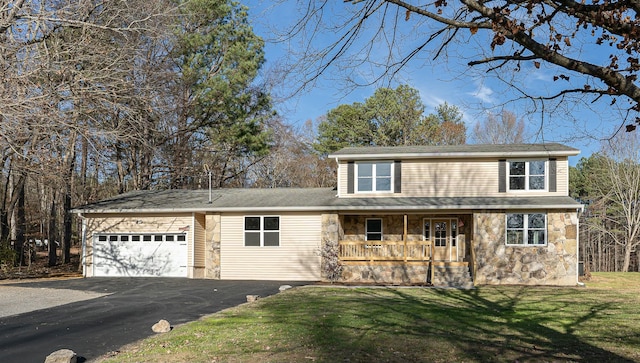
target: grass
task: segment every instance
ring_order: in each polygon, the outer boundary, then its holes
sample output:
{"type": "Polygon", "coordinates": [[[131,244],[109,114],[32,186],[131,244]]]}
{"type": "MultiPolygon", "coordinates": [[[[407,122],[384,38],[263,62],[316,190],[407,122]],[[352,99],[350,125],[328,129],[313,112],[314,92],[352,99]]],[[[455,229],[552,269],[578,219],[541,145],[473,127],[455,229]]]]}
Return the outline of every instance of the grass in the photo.
{"type": "Polygon", "coordinates": [[[472,290],[403,288],[365,288],[309,287],[288,290],[271,297],[220,312],[195,322],[176,327],[169,333],[153,337],[131,345],[105,362],[414,362],[640,362],[640,273],[594,273],[586,288],[514,287],[482,287],[472,290]]]}

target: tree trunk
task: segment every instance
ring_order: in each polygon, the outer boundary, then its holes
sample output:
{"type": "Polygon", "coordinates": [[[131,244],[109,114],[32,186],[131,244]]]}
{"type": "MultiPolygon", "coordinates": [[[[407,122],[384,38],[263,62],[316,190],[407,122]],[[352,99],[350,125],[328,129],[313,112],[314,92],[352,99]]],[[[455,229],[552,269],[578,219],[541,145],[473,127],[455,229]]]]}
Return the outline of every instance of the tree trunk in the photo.
{"type": "Polygon", "coordinates": [[[25,184],[23,180],[17,187],[18,199],[14,210],[15,214],[15,246],[19,253],[17,257],[17,263],[21,266],[26,266],[26,252],[29,247],[26,243],[25,238],[25,229],[26,225],[25,214],[25,184]]]}
{"type": "Polygon", "coordinates": [[[55,200],[56,196],[54,192],[51,202],[51,207],[49,216],[48,247],[48,266],[55,266],[57,263],[57,251],[55,239],[56,239],[56,205],[55,200]]]}
{"type": "Polygon", "coordinates": [[[9,227],[9,233],[11,241],[13,245],[14,252],[16,253],[14,263],[16,265],[22,265],[24,261],[23,251],[25,218],[24,213],[24,191],[25,175],[20,173],[16,176],[13,172],[9,177],[8,187],[10,192],[10,199],[7,211],[7,219],[9,227]]]}
{"type": "Polygon", "coordinates": [[[64,264],[70,263],[70,251],[72,235],[72,219],[71,206],[72,202],[71,193],[71,187],[72,186],[68,185],[68,189],[65,193],[64,197],[63,214],[64,223],[63,226],[64,230],[62,244],[62,259],[64,264]]]}
{"type": "Polygon", "coordinates": [[[624,246],[624,252],[623,261],[622,272],[629,272],[630,263],[632,250],[633,250],[633,246],[631,242],[632,241],[627,240],[624,242],[626,242],[624,246]]]}
{"type": "Polygon", "coordinates": [[[71,134],[74,136],[71,141],[68,153],[65,162],[65,172],[66,176],[63,182],[65,183],[63,201],[63,221],[62,256],[62,262],[66,264],[70,263],[70,251],[72,235],[72,214],[71,214],[73,186],[75,178],[74,177],[75,161],[76,151],[75,153],[76,139],[75,134],[71,134]]]}
{"type": "Polygon", "coordinates": [[[81,150],[80,173],[80,199],[81,197],[80,204],[84,204],[88,202],[88,187],[87,183],[88,165],[88,146],[87,135],[83,136],[81,139],[81,150]]]}
{"type": "Polygon", "coordinates": [[[118,146],[116,146],[116,158],[115,163],[117,168],[118,174],[118,193],[120,194],[124,193],[125,189],[125,181],[126,173],[125,169],[123,165],[123,155],[122,157],[123,152],[121,148],[118,146]]]}
{"type": "Polygon", "coordinates": [[[609,271],[612,272],[619,272],[619,261],[618,263],[619,257],[619,252],[617,243],[614,242],[611,249],[613,250],[612,255],[611,261],[611,265],[609,271]]]}

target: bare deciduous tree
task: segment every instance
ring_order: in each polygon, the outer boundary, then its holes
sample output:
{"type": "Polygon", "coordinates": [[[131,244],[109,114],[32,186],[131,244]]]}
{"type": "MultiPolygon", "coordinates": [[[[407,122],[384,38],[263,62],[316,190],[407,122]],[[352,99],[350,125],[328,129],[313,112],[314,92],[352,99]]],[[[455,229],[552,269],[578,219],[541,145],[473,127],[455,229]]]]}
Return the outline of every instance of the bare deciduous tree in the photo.
{"type": "Polygon", "coordinates": [[[249,179],[253,186],[270,188],[283,187],[328,187],[335,186],[335,164],[315,151],[312,146],[313,142],[312,122],[308,120],[303,129],[296,129],[279,121],[272,122],[270,126],[274,142],[269,153],[256,164],[251,173],[249,179]]]}
{"type": "Polygon", "coordinates": [[[559,105],[570,100],[589,102],[601,100],[612,107],[616,107],[625,118],[628,130],[633,130],[640,122],[640,84],[638,78],[640,63],[638,51],[640,42],[640,7],[637,2],[596,0],[589,2],[559,0],[503,1],[499,2],[470,0],[423,2],[394,0],[347,0],[344,6],[332,1],[299,1],[300,19],[286,33],[290,41],[298,41],[300,53],[293,73],[301,75],[303,86],[313,85],[318,76],[334,65],[346,72],[337,77],[357,85],[370,84],[384,77],[393,77],[412,61],[424,63],[434,60],[449,62],[458,61],[478,70],[478,74],[490,75],[510,85],[537,69],[546,70],[555,87],[530,89],[514,86],[515,98],[525,98],[537,105],[548,102],[559,105]],[[364,70],[373,70],[368,77],[361,75],[364,70]]]}
{"type": "Polygon", "coordinates": [[[476,143],[481,144],[517,144],[526,142],[524,134],[525,132],[525,124],[523,119],[518,119],[514,113],[507,110],[502,110],[500,114],[488,113],[485,120],[477,123],[473,129],[473,138],[476,143]]]}
{"type": "Polygon", "coordinates": [[[604,234],[622,248],[622,263],[621,270],[625,272],[629,271],[632,252],[636,251],[640,246],[640,138],[637,133],[618,134],[612,142],[606,144],[597,160],[590,169],[587,183],[590,189],[589,196],[595,208],[601,212],[596,217],[590,221],[590,226],[604,234]]]}

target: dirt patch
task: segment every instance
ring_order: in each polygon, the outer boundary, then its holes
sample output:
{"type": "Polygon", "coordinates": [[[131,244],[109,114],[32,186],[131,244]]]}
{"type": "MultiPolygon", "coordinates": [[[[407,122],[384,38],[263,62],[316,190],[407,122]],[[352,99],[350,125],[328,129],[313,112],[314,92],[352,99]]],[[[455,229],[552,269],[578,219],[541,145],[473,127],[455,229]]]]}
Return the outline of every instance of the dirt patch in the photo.
{"type": "Polygon", "coordinates": [[[54,266],[49,266],[48,261],[48,251],[37,251],[35,259],[28,266],[2,266],[0,269],[0,282],[10,282],[16,280],[50,278],[73,277],[82,277],[82,272],[80,265],[80,256],[78,248],[71,248],[71,262],[67,264],[62,264],[60,251],[58,251],[58,263],[54,266]]]}

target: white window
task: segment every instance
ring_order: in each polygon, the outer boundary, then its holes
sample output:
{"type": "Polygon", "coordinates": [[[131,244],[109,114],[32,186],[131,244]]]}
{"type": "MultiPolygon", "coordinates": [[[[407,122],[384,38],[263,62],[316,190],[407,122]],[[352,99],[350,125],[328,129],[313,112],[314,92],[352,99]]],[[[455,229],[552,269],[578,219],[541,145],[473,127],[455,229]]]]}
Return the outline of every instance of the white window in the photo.
{"type": "Polygon", "coordinates": [[[510,190],[546,190],[546,160],[532,160],[530,161],[510,161],[508,169],[508,184],[510,190]]]}
{"type": "Polygon", "coordinates": [[[278,216],[246,216],[244,226],[245,246],[265,247],[274,246],[279,246],[280,242],[279,237],[280,237],[279,218],[278,216]]]}
{"type": "Polygon", "coordinates": [[[506,245],[546,245],[546,214],[542,213],[511,213],[506,215],[506,245]]]}
{"type": "Polygon", "coordinates": [[[383,236],[382,231],[382,219],[366,219],[366,227],[365,236],[367,241],[382,241],[383,236]]]}
{"type": "Polygon", "coordinates": [[[357,162],[357,185],[356,190],[359,192],[391,192],[393,187],[393,181],[392,177],[393,173],[393,162],[357,162]]]}

